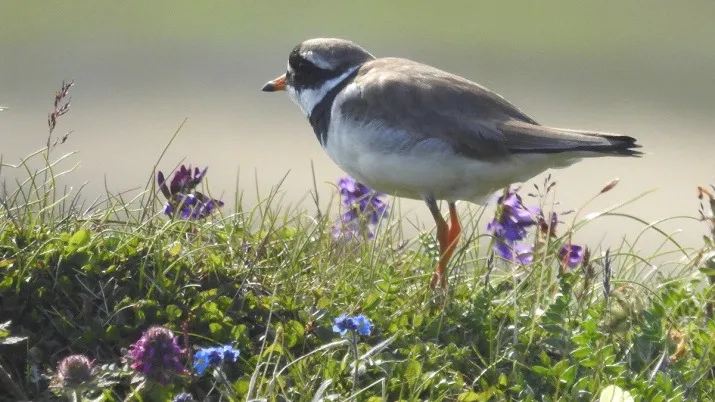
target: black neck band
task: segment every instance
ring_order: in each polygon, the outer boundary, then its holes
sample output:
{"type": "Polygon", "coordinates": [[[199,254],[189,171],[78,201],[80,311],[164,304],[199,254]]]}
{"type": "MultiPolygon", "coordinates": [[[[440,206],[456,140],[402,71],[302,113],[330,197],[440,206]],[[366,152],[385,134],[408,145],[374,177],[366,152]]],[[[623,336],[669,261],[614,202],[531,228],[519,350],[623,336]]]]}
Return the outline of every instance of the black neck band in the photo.
{"type": "Polygon", "coordinates": [[[309,121],[313,129],[316,136],[323,147],[327,147],[328,133],[331,117],[331,112],[334,101],[339,92],[352,82],[354,77],[358,74],[359,68],[356,68],[353,72],[342,80],[326,94],[323,98],[312,110],[309,116],[309,121]]]}

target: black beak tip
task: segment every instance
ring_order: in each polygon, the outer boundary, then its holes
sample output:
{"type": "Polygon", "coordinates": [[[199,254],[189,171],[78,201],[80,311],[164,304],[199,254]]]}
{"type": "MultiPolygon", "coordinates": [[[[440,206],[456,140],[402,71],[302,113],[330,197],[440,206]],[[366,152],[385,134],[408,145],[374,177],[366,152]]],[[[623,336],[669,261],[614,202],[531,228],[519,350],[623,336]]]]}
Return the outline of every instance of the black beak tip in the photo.
{"type": "Polygon", "coordinates": [[[262,91],[265,92],[274,92],[275,90],[274,84],[272,82],[268,82],[262,87],[262,91]]]}

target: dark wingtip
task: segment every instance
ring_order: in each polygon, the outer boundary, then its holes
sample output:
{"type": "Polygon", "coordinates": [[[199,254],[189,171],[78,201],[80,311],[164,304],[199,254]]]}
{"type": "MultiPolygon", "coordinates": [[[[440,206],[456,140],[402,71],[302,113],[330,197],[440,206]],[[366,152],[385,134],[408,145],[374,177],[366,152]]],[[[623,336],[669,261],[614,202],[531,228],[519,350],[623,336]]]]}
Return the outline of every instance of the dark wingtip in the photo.
{"type": "Polygon", "coordinates": [[[597,134],[589,134],[608,139],[608,144],[588,145],[582,145],[570,147],[517,149],[509,149],[512,154],[520,154],[539,153],[550,154],[570,152],[591,152],[604,155],[619,156],[628,156],[639,157],[644,155],[644,153],[635,149],[642,148],[635,138],[629,136],[597,134]]]}
{"type": "Polygon", "coordinates": [[[607,138],[611,141],[612,147],[609,152],[618,155],[640,157],[644,155],[644,153],[635,149],[642,148],[642,145],[638,144],[636,138],[628,136],[613,136],[607,138]]]}

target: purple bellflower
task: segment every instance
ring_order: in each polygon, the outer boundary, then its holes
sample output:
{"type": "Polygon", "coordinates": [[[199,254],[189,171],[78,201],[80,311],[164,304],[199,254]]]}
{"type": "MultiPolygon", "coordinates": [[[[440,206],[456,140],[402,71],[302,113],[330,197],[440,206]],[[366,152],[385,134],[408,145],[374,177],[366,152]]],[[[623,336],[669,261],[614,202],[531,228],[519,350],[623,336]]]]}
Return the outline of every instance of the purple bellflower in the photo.
{"type": "Polygon", "coordinates": [[[498,202],[500,209],[497,216],[488,224],[487,229],[491,231],[495,239],[494,248],[495,252],[503,258],[512,261],[516,261],[522,264],[530,264],[533,260],[533,247],[526,245],[516,245],[517,242],[525,239],[527,234],[526,229],[538,223],[538,218],[542,211],[537,207],[524,207],[520,196],[514,192],[509,191],[506,195],[499,197],[498,202]]]}
{"type": "Polygon", "coordinates": [[[333,237],[337,239],[342,238],[352,239],[353,238],[361,238],[365,236],[369,239],[373,238],[375,233],[375,229],[381,218],[386,215],[389,210],[389,205],[385,200],[385,194],[373,190],[349,177],[345,177],[339,179],[337,184],[341,195],[341,209],[343,212],[338,220],[333,227],[333,237]]]}

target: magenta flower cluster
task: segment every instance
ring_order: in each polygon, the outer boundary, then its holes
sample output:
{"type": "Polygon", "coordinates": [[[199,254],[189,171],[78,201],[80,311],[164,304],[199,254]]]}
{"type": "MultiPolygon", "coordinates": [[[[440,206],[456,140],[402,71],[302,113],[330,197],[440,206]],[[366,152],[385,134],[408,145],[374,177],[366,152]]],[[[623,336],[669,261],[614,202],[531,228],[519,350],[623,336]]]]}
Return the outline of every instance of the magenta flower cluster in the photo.
{"type": "Polygon", "coordinates": [[[178,339],[171,330],[160,326],[155,326],[145,331],[139,340],[131,345],[126,357],[131,363],[131,368],[144,376],[148,379],[156,381],[162,384],[166,384],[178,374],[185,374],[184,366],[180,360],[183,354],[183,350],[179,347],[178,339]]]}

